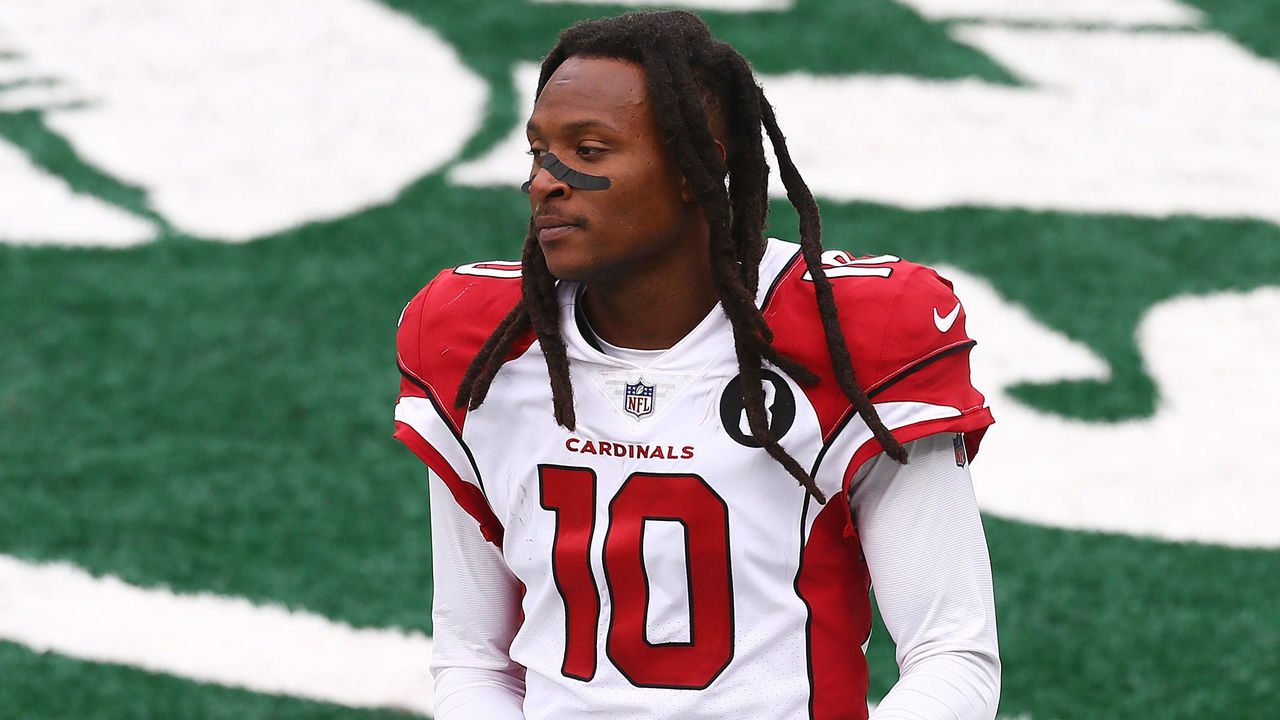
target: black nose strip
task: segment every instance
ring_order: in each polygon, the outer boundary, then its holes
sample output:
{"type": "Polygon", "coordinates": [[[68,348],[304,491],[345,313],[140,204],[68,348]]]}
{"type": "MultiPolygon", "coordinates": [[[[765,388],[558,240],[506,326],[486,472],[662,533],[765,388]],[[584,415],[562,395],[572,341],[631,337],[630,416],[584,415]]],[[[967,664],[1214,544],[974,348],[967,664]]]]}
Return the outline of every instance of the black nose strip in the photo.
{"type": "MultiPolygon", "coordinates": [[[[547,153],[543,158],[541,169],[546,170],[553,176],[574,188],[586,190],[603,190],[609,188],[611,183],[608,177],[592,175],[577,171],[570,168],[562,162],[552,153],[547,153]]],[[[530,192],[532,178],[521,186],[521,190],[526,194],[530,192]]]]}

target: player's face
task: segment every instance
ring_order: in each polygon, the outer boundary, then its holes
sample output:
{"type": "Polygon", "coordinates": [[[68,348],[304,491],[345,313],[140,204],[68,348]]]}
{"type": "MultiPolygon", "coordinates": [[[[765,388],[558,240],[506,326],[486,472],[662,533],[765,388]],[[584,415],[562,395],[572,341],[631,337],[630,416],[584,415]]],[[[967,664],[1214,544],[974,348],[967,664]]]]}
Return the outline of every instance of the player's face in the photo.
{"type": "Polygon", "coordinates": [[[535,232],[552,273],[559,278],[594,283],[656,277],[676,265],[688,267],[706,257],[706,223],[659,134],[648,93],[645,70],[638,64],[612,59],[571,57],[558,67],[539,96],[528,124],[528,136],[534,160],[529,194],[535,232]],[[552,153],[565,165],[578,172],[609,178],[609,187],[600,191],[576,188],[541,167],[544,154],[552,153]]]}

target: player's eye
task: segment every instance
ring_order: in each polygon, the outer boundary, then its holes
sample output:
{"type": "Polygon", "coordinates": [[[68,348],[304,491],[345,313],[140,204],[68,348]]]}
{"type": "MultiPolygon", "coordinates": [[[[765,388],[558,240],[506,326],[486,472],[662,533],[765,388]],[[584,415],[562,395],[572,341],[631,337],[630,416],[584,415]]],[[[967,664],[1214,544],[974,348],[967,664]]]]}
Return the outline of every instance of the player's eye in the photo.
{"type": "Polygon", "coordinates": [[[527,152],[528,155],[532,157],[535,161],[539,161],[547,154],[547,150],[539,148],[530,148],[527,152]]]}

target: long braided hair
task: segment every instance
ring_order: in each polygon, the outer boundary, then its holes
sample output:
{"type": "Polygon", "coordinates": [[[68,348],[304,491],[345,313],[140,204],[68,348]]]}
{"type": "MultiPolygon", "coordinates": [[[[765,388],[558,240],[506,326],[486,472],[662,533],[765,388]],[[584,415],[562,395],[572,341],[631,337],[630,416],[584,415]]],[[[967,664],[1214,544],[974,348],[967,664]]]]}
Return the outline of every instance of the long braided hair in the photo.
{"type": "MultiPolygon", "coordinates": [[[[769,361],[803,385],[816,384],[820,379],[804,365],[779,353],[773,345],[773,334],[756,303],[758,267],[765,250],[764,228],[768,211],[767,180],[769,171],[762,144],[761,127],[771,140],[788,198],[798,212],[801,252],[815,286],[818,309],[837,383],[891,459],[906,463],[906,449],[891,435],[855,378],[847,343],[840,326],[830,282],[821,268],[821,221],[817,204],[794,165],[772,110],[747,61],[729,45],[714,38],[702,20],[688,11],[631,12],[617,17],[582,22],[565,30],[542,64],[537,89],[539,95],[558,66],[572,56],[608,58],[634,62],[645,68],[650,98],[661,134],[705,214],[710,228],[710,251],[714,285],[733,330],[745,410],[752,437],[821,503],[826,499],[808,472],[781,447],[769,428],[761,363],[769,361]],[[708,106],[724,123],[726,158],[722,160],[709,124],[708,106]]],[[[522,250],[522,297],[486,341],[472,361],[460,385],[455,403],[475,409],[483,402],[492,381],[518,337],[532,327],[544,354],[550,377],[556,423],[573,430],[576,422],[555,284],[531,225],[522,250]]]]}

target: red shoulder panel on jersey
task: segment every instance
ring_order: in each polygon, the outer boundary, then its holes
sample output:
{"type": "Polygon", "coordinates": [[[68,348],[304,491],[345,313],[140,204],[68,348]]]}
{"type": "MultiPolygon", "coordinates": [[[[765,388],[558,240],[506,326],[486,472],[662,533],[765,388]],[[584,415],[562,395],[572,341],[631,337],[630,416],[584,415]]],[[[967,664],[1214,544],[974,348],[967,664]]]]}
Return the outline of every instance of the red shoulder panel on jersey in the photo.
{"type": "MultiPolygon", "coordinates": [[[[461,437],[467,410],[454,405],[457,389],[472,359],[488,337],[520,299],[520,263],[477,263],[443,271],[412,299],[402,314],[397,335],[397,360],[402,376],[399,398],[425,398],[433,409],[429,423],[441,423],[463,454],[471,456],[461,437]]],[[[406,422],[397,421],[395,436],[439,475],[461,507],[477,521],[485,538],[500,547],[504,531],[484,496],[482,487],[462,479],[442,453],[406,422]]],[[[507,360],[527,350],[535,336],[530,330],[515,343],[507,360]]]]}
{"type": "MultiPolygon", "coordinates": [[[[965,312],[950,283],[930,268],[889,256],[853,258],[837,250],[824,253],[824,267],[830,280],[857,381],[874,402],[920,402],[955,408],[961,415],[950,422],[890,429],[904,442],[935,432],[950,430],[966,433],[971,455],[976,452],[982,429],[992,422],[982,395],[970,385],[968,354],[974,343],[965,330],[965,312]]],[[[802,259],[798,258],[781,275],[766,301],[765,316],[776,335],[775,344],[784,355],[800,360],[822,378],[818,386],[805,389],[818,413],[825,440],[840,430],[852,409],[836,383],[817,306],[815,286],[802,259]]],[[[874,443],[868,457],[881,449],[874,443]]]]}
{"type": "MultiPolygon", "coordinates": [[[[402,375],[401,396],[431,397],[452,423],[455,432],[460,435],[467,410],[454,406],[458,386],[473,357],[501,321],[521,298],[519,263],[492,262],[471,264],[441,272],[409,302],[402,316],[397,336],[397,359],[402,375]]],[[[524,352],[535,339],[531,329],[517,341],[508,360],[524,352]]]]}

